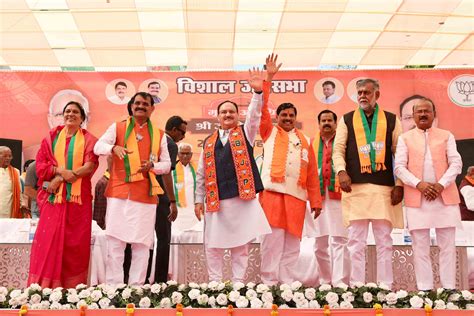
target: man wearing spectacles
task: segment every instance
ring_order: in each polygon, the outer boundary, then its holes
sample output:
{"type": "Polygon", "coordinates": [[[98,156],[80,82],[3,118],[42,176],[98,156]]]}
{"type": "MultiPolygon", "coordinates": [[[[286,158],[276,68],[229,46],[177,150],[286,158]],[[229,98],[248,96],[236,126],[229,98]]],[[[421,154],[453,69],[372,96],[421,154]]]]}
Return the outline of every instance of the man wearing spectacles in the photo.
{"type": "MultiPolygon", "coordinates": [[[[171,163],[171,167],[170,172],[162,175],[158,175],[157,179],[161,187],[164,191],[164,194],[159,195],[159,201],[156,210],[156,215],[155,228],[157,240],[155,269],[154,276],[154,283],[167,282],[168,278],[171,232],[171,224],[176,218],[178,213],[176,203],[171,172],[175,170],[178,151],[178,147],[176,143],[182,140],[186,135],[187,122],[179,116],[172,116],[167,121],[165,127],[165,133],[168,145],[168,151],[170,155],[171,163]]],[[[147,276],[151,273],[151,267],[153,255],[153,251],[151,251],[147,276]]]]}

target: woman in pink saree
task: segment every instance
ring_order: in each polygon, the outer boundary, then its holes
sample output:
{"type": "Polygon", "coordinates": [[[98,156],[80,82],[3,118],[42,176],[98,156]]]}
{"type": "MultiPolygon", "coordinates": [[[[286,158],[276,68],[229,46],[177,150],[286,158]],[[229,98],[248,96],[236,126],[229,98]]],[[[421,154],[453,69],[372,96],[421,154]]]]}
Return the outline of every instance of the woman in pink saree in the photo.
{"type": "Polygon", "coordinates": [[[70,101],[63,110],[64,125],[52,129],[49,134],[42,142],[36,158],[36,164],[39,188],[37,198],[38,207],[41,214],[31,251],[28,285],[37,282],[40,286],[52,288],[59,287],[70,288],[82,283],[87,283],[90,249],[92,212],[91,178],[98,162],[98,158],[93,152],[93,147],[98,139],[80,127],[86,116],[84,109],[78,102],[70,101]]]}

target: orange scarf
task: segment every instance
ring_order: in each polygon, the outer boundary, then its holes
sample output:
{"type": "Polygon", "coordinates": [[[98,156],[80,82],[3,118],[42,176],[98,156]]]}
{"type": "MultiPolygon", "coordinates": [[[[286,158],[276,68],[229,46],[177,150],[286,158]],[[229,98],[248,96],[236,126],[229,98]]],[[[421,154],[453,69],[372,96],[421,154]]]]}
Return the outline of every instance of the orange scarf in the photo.
{"type": "MultiPolygon", "coordinates": [[[[186,198],[186,186],[185,177],[184,173],[185,173],[183,164],[179,160],[176,164],[175,168],[172,172],[174,186],[174,190],[176,202],[178,207],[182,207],[183,208],[187,207],[186,198]]],[[[195,169],[191,161],[189,165],[193,179],[193,193],[196,189],[196,180],[195,169]]]]}
{"type": "MultiPolygon", "coordinates": [[[[230,145],[238,183],[239,197],[244,200],[250,200],[255,198],[256,196],[255,184],[249,155],[243,130],[241,126],[238,126],[230,130],[228,141],[230,145]]],[[[217,130],[206,140],[204,147],[205,178],[206,194],[206,211],[211,212],[219,211],[219,195],[217,181],[217,174],[215,162],[215,145],[219,136],[219,131],[217,130]]]]}
{"type": "MultiPolygon", "coordinates": [[[[275,183],[281,183],[285,182],[286,165],[289,147],[290,145],[288,132],[278,126],[274,126],[277,128],[277,132],[273,148],[273,156],[271,164],[271,172],[270,170],[271,181],[275,183]]],[[[295,132],[299,140],[299,144],[290,144],[301,151],[300,166],[300,170],[298,184],[301,188],[306,189],[307,169],[309,151],[309,145],[303,133],[299,129],[295,128],[295,132]]]]}
{"type": "MultiPolygon", "coordinates": [[[[76,170],[82,167],[83,163],[85,148],[85,138],[81,129],[79,128],[76,133],[72,136],[67,149],[66,147],[68,128],[64,127],[56,137],[53,143],[52,151],[59,167],[71,170],[76,170]]],[[[75,203],[82,204],[81,195],[81,187],[82,179],[78,178],[72,183],[68,183],[63,181],[59,188],[57,193],[51,195],[49,201],[52,203],[63,203],[63,190],[66,190],[66,200],[75,203]]]]}
{"type": "MultiPolygon", "coordinates": [[[[143,174],[137,171],[140,169],[142,161],[140,156],[137,138],[134,128],[136,123],[134,117],[129,117],[126,122],[124,147],[131,151],[131,152],[124,157],[124,163],[126,174],[125,182],[132,182],[144,180],[143,174]]],[[[154,125],[149,118],[147,124],[151,142],[150,155],[150,161],[154,163],[158,161],[160,153],[161,143],[163,132],[154,125]]],[[[154,172],[151,169],[148,171],[150,187],[149,196],[165,194],[163,190],[156,179],[154,172]]]]}
{"type": "Polygon", "coordinates": [[[13,166],[9,165],[7,168],[9,173],[12,184],[12,198],[11,213],[10,218],[23,218],[20,208],[20,198],[21,192],[19,174],[18,174],[13,166]]]}
{"type": "Polygon", "coordinates": [[[470,184],[474,186],[474,178],[468,177],[470,176],[466,175],[465,178],[470,184]]]}
{"type": "Polygon", "coordinates": [[[376,106],[371,128],[368,126],[368,122],[362,109],[359,108],[354,111],[353,120],[353,125],[358,151],[359,160],[361,168],[360,173],[370,173],[383,170],[386,170],[385,161],[386,145],[385,141],[387,128],[387,120],[384,112],[377,104],[376,106]]]}

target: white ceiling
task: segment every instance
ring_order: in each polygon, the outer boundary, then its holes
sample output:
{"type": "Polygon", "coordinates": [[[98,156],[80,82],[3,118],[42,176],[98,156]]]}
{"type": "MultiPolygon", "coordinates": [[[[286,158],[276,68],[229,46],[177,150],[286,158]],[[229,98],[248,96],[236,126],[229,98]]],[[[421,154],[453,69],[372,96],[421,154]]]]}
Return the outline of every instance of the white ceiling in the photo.
{"type": "Polygon", "coordinates": [[[240,69],[249,65],[261,64],[267,54],[272,51],[278,53],[286,68],[328,68],[340,66],[356,66],[360,68],[401,68],[407,65],[434,65],[438,67],[461,66],[474,66],[474,0],[204,0],[1,0],[0,67],[4,69],[33,69],[37,67],[60,70],[66,67],[87,67],[91,70],[137,70],[170,69],[169,66],[180,66],[189,70],[216,69],[240,69]]]}

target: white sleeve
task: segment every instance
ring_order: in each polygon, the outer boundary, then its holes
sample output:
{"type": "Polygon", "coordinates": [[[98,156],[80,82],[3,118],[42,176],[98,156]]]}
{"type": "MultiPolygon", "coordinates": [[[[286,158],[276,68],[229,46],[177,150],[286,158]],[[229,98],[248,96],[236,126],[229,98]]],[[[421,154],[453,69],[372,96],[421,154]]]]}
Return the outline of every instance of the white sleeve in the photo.
{"type": "Polygon", "coordinates": [[[447,142],[447,153],[446,153],[448,161],[448,168],[441,178],[439,179],[438,183],[442,185],[446,188],[448,186],[452,184],[455,180],[458,174],[462,173],[462,160],[460,155],[457,150],[454,136],[451,133],[447,142]]]}
{"type": "Polygon", "coordinates": [[[108,155],[111,153],[116,141],[116,123],[114,123],[110,126],[109,126],[105,133],[99,138],[94,147],[94,153],[97,155],[108,155]]]}
{"type": "Polygon", "coordinates": [[[395,163],[394,172],[397,178],[401,180],[405,184],[410,186],[416,188],[417,184],[422,180],[419,179],[412,173],[407,169],[408,159],[408,149],[402,137],[400,136],[397,143],[395,155],[395,163]]]}
{"type": "Polygon", "coordinates": [[[195,199],[195,203],[204,203],[206,192],[205,186],[204,169],[204,149],[201,153],[198,164],[198,166],[196,174],[196,182],[195,199]]]}
{"type": "Polygon", "coordinates": [[[474,187],[469,185],[465,185],[460,191],[465,201],[466,206],[470,211],[474,211],[474,187]]]}
{"type": "Polygon", "coordinates": [[[171,161],[169,153],[168,148],[167,138],[166,135],[163,135],[160,145],[160,154],[159,161],[154,163],[153,172],[158,175],[167,174],[170,172],[171,166],[171,161]]]}
{"type": "Polygon", "coordinates": [[[253,147],[254,142],[259,130],[259,127],[262,114],[261,110],[262,108],[263,96],[263,92],[259,94],[254,92],[252,99],[248,107],[246,115],[246,119],[244,125],[244,130],[248,140],[253,147]]]}

